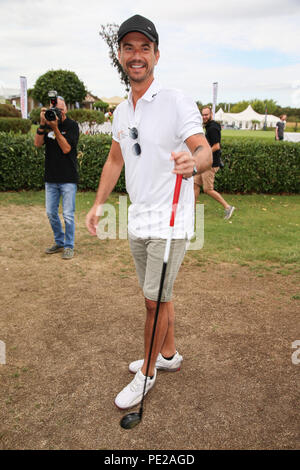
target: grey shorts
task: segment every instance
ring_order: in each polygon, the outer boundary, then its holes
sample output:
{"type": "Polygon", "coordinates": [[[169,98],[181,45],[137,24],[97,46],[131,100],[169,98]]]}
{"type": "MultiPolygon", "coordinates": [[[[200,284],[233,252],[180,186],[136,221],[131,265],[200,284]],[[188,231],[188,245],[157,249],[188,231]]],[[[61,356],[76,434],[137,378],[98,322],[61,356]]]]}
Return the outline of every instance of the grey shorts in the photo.
{"type": "MultiPolygon", "coordinates": [[[[155,239],[147,238],[145,239],[133,237],[130,234],[129,239],[130,248],[133,256],[139,283],[143,291],[145,298],[150,300],[157,301],[160,282],[166,241],[165,239],[153,238],[155,239]]],[[[184,257],[186,251],[187,241],[184,239],[172,239],[171,244],[170,253],[168,263],[161,300],[163,302],[167,302],[171,300],[173,287],[176,277],[184,257]]]]}

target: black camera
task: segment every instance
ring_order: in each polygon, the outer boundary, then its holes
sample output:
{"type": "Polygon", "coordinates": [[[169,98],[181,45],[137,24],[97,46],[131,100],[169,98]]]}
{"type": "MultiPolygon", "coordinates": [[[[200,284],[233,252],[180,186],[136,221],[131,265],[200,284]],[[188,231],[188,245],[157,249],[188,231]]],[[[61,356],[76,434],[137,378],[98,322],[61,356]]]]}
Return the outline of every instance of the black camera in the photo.
{"type": "Polygon", "coordinates": [[[48,121],[55,121],[57,117],[60,122],[61,120],[62,115],[60,109],[57,108],[57,92],[54,90],[52,90],[48,92],[48,96],[49,96],[52,107],[51,108],[46,110],[45,113],[45,119],[48,121]]]}

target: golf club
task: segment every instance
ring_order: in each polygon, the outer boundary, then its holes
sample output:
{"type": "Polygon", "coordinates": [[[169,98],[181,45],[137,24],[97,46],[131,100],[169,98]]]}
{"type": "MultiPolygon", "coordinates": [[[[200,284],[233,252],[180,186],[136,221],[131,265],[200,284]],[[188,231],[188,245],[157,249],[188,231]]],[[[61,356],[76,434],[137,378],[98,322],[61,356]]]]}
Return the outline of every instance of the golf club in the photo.
{"type": "Polygon", "coordinates": [[[180,191],[182,180],[182,175],[177,175],[176,180],[173,199],[171,216],[170,223],[170,228],[169,235],[167,239],[165,248],[163,264],[160,282],[158,297],[153,327],[151,340],[149,354],[147,360],[147,365],[145,378],[142,398],[140,407],[139,412],[133,412],[126,415],[122,418],[120,422],[120,426],[125,429],[131,429],[142,421],[144,399],[147,381],[150,362],[158,317],[163,286],[169,257],[170,249],[174,226],[176,211],[178,203],[180,191]]]}

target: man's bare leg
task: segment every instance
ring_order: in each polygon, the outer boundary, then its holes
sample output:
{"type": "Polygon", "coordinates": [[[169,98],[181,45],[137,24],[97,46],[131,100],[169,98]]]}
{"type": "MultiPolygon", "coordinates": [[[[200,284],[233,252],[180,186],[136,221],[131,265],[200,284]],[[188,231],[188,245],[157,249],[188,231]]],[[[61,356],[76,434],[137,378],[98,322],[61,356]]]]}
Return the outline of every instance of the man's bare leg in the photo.
{"type": "Polygon", "coordinates": [[[218,202],[222,204],[225,209],[228,209],[230,207],[229,205],[217,191],[213,190],[206,190],[205,193],[214,199],[218,202]]]}
{"type": "MultiPolygon", "coordinates": [[[[175,354],[175,346],[173,348],[174,341],[174,309],[168,305],[172,302],[161,302],[158,317],[150,362],[149,367],[148,376],[153,376],[157,357],[164,344],[164,350],[165,354],[170,346],[173,350],[170,355],[175,354]],[[173,327],[172,324],[172,320],[169,324],[169,312],[171,315],[171,320],[173,314],[173,327]],[[168,331],[170,324],[171,330],[168,331]]],[[[145,298],[146,312],[147,310],[144,335],[145,349],[145,357],[143,366],[141,370],[144,375],[146,374],[147,364],[150,348],[157,302],[145,298]]]]}
{"type": "Polygon", "coordinates": [[[163,356],[167,358],[171,357],[176,353],[175,340],[175,316],[174,305],[172,301],[165,303],[168,307],[168,327],[164,342],[163,343],[160,352],[163,356]]]}

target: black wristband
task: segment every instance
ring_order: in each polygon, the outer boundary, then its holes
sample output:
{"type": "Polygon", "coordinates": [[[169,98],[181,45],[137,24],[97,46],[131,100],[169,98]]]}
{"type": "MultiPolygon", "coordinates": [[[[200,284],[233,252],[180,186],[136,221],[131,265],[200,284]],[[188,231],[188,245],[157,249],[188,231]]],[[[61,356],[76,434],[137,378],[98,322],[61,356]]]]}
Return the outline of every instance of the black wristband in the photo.
{"type": "Polygon", "coordinates": [[[42,131],[38,128],[36,132],[37,132],[38,135],[45,135],[45,133],[42,129],[42,131]]]}
{"type": "Polygon", "coordinates": [[[46,125],[44,125],[40,124],[39,127],[41,129],[45,129],[46,127],[46,125]]]}

